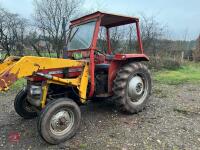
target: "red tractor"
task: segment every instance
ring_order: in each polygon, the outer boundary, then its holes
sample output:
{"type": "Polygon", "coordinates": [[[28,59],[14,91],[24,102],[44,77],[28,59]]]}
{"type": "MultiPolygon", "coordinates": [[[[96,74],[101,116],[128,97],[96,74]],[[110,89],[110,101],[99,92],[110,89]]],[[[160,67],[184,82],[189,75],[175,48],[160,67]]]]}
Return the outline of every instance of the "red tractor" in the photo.
{"type": "Polygon", "coordinates": [[[150,95],[152,86],[150,72],[142,62],[150,60],[144,53],[140,34],[139,23],[139,19],[131,17],[117,15],[100,12],[96,12],[72,21],[71,22],[69,36],[67,42],[67,47],[63,53],[63,59],[59,58],[51,58],[27,56],[20,58],[13,57],[6,60],[0,66],[0,91],[7,90],[10,85],[20,78],[27,78],[27,86],[16,96],[14,105],[17,113],[23,118],[28,119],[38,116],[38,130],[42,138],[49,143],[53,144],[57,144],[66,140],[74,136],[80,125],[81,115],[79,105],[86,103],[88,99],[103,98],[112,99],[121,111],[133,114],[142,111],[145,107],[150,95]],[[136,29],[136,37],[137,53],[130,49],[131,54],[117,53],[112,47],[112,38],[110,38],[110,29],[123,25],[134,24],[136,29]],[[101,27],[105,29],[106,45],[106,49],[97,49],[97,43],[99,42],[98,35],[101,27]]]}

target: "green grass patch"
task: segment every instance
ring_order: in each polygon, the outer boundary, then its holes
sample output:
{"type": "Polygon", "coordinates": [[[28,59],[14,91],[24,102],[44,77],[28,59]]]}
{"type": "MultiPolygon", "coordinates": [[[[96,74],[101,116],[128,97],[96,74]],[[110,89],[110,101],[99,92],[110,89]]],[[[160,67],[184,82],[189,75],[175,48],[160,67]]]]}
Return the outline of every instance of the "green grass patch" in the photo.
{"type": "Polygon", "coordinates": [[[200,63],[189,63],[176,70],[165,70],[159,71],[154,73],[154,77],[155,81],[157,81],[161,83],[168,84],[172,84],[174,85],[186,83],[195,83],[200,84],[200,63]]]}
{"type": "Polygon", "coordinates": [[[21,90],[26,84],[26,80],[25,79],[21,79],[19,80],[13,84],[10,88],[12,90],[21,90]]]}

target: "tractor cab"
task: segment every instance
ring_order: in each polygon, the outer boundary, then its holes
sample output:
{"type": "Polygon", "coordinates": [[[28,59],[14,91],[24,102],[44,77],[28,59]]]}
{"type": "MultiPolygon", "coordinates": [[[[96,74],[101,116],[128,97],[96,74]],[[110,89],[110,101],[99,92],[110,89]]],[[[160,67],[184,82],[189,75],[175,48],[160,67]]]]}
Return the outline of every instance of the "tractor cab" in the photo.
{"type": "MultiPolygon", "coordinates": [[[[97,58],[98,62],[102,62],[102,58],[104,61],[125,59],[136,58],[144,60],[148,60],[147,56],[146,56],[142,53],[144,53],[140,34],[139,21],[139,19],[134,17],[123,16],[114,14],[110,14],[98,11],[94,13],[71,21],[70,30],[69,36],[67,42],[67,51],[64,52],[64,57],[68,57],[76,59],[78,59],[90,57],[90,54],[94,52],[96,54],[101,54],[105,56],[106,57],[101,57],[97,58]],[[122,52],[114,53],[115,51],[112,46],[112,40],[110,36],[110,31],[114,28],[119,27],[126,25],[131,25],[135,26],[136,31],[131,31],[135,33],[136,33],[137,47],[136,53],[134,55],[134,50],[129,49],[129,54],[126,54],[122,52]],[[103,42],[107,46],[103,49],[99,49],[98,45],[103,42]],[[102,41],[99,37],[100,34],[104,34],[105,39],[102,41]],[[104,33],[101,32],[103,27],[105,31],[104,33]]],[[[127,37],[126,39],[128,40],[134,37],[127,37]]]]}
{"type": "MultiPolygon", "coordinates": [[[[112,82],[115,77],[117,69],[122,65],[130,61],[148,61],[148,57],[144,53],[140,33],[139,22],[139,18],[118,15],[101,12],[98,11],[94,13],[71,21],[69,36],[67,42],[67,49],[64,53],[64,58],[68,58],[78,60],[88,60],[90,63],[90,75],[91,79],[90,84],[91,84],[90,88],[90,98],[95,93],[99,93],[96,95],[112,95],[112,88],[113,82],[112,82]],[[137,50],[129,49],[127,54],[123,49],[121,51],[117,51],[112,44],[113,40],[115,42],[111,35],[114,28],[116,29],[127,25],[134,27],[135,31],[131,30],[130,35],[133,36],[135,32],[135,39],[134,44],[137,45],[137,50]],[[101,84],[103,80],[106,81],[104,86],[101,84]],[[101,32],[103,28],[104,32],[101,32]],[[104,36],[104,39],[100,38],[104,36]]],[[[129,37],[129,36],[125,35],[124,41],[133,42],[133,37],[129,37]]],[[[76,72],[74,75],[78,74],[76,72]]]]}

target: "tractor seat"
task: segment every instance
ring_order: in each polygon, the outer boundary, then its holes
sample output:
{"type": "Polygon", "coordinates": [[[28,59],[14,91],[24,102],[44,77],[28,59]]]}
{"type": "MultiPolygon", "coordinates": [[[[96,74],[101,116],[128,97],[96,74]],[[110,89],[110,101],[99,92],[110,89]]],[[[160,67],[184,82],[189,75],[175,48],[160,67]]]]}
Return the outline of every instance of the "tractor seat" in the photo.
{"type": "Polygon", "coordinates": [[[96,70],[103,70],[108,71],[110,64],[106,64],[105,63],[101,64],[96,64],[95,67],[96,70]]]}

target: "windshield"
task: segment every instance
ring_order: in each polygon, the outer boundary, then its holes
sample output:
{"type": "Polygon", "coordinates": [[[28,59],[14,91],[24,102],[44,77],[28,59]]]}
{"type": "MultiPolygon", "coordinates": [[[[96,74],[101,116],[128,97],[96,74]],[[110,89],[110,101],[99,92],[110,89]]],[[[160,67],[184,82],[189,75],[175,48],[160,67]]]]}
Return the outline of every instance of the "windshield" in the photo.
{"type": "Polygon", "coordinates": [[[77,26],[76,26],[72,28],[68,43],[68,49],[71,50],[82,49],[86,49],[90,47],[94,31],[95,27],[95,23],[97,22],[94,21],[92,22],[91,22],[77,26]]]}

